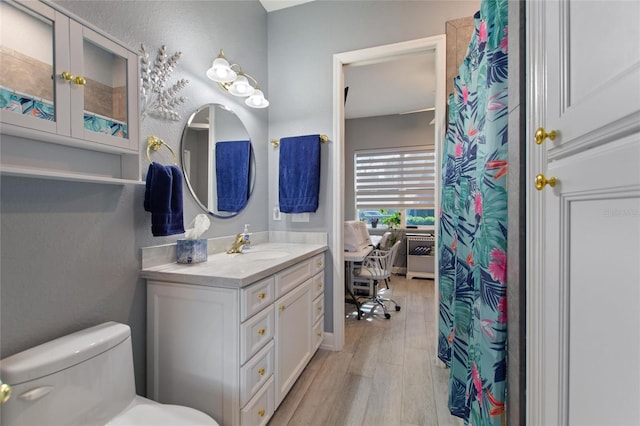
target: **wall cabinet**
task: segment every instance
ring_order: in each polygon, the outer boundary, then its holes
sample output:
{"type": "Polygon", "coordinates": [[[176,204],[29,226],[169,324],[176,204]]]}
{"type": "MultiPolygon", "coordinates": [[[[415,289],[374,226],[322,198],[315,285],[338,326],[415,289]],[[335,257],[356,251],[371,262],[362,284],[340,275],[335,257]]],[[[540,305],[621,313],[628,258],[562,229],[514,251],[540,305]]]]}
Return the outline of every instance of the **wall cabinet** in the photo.
{"type": "Polygon", "coordinates": [[[433,235],[415,234],[407,234],[406,238],[407,244],[407,270],[406,275],[407,279],[411,279],[415,277],[428,278],[435,278],[435,239],[433,235]]]}
{"type": "Polygon", "coordinates": [[[27,2],[3,1],[0,5],[2,36],[0,44],[0,61],[3,65],[0,75],[0,118],[3,141],[2,163],[3,173],[16,174],[22,169],[26,175],[31,169],[35,175],[45,175],[48,169],[53,176],[66,173],[106,179],[140,180],[139,152],[138,61],[137,53],[108,36],[69,16],[61,9],[36,1],[27,2]]]}
{"type": "Polygon", "coordinates": [[[147,393],[149,397],[160,402],[187,405],[206,412],[222,425],[266,425],[321,343],[324,318],[324,252],[240,289],[203,286],[153,280],[148,280],[147,297],[148,354],[147,393]]]}

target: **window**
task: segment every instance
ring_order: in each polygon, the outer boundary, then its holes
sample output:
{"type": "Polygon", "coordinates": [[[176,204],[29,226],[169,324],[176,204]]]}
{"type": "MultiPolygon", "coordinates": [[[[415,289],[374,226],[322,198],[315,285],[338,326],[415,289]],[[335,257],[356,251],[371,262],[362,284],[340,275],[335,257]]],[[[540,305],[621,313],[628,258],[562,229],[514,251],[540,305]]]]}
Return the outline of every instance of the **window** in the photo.
{"type": "Polygon", "coordinates": [[[429,226],[435,224],[435,181],[436,177],[435,158],[435,152],[433,147],[406,148],[357,151],[354,157],[354,174],[356,206],[358,218],[373,226],[377,222],[382,222],[395,212],[400,211],[402,219],[400,225],[429,226]]]}

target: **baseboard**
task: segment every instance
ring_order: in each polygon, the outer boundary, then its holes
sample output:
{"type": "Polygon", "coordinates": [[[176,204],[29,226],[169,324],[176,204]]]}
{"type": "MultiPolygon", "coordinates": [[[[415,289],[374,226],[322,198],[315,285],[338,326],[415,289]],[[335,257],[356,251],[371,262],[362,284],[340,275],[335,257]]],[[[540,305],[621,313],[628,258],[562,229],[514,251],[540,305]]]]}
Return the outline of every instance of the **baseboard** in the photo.
{"type": "Polygon", "coordinates": [[[334,336],[334,334],[329,332],[324,332],[323,339],[319,349],[323,349],[331,351],[335,351],[334,336]]]}

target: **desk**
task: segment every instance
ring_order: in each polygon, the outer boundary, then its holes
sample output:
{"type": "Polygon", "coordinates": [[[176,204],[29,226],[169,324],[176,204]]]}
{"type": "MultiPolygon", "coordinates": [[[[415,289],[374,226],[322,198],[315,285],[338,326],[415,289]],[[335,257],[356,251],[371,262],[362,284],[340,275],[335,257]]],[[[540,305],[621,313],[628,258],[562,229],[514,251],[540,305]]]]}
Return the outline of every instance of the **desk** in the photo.
{"type": "Polygon", "coordinates": [[[352,303],[356,305],[358,314],[358,321],[361,317],[360,308],[360,304],[354,294],[352,290],[352,284],[351,280],[353,275],[354,263],[361,262],[373,251],[374,247],[372,246],[368,246],[361,250],[353,252],[344,252],[345,270],[346,275],[345,280],[345,287],[351,298],[351,300],[347,300],[348,303],[352,303]]]}

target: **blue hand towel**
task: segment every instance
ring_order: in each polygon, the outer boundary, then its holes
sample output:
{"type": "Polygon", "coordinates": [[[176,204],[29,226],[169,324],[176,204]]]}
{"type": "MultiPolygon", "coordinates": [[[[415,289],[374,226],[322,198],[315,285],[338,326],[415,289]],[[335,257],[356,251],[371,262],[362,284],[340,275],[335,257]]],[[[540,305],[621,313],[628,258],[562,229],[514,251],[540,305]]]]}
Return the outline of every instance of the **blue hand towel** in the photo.
{"type": "Polygon", "coordinates": [[[225,141],[217,142],[215,146],[216,181],[217,189],[217,209],[220,211],[233,212],[239,212],[245,207],[248,201],[250,188],[249,177],[251,146],[250,141],[225,141]]]}
{"type": "Polygon", "coordinates": [[[284,138],[280,139],[279,158],[279,201],[280,211],[286,213],[292,213],[315,212],[318,207],[320,180],[320,135],[312,135],[284,138]]]}
{"type": "Polygon", "coordinates": [[[166,166],[156,163],[152,163],[149,167],[146,180],[144,206],[145,210],[151,212],[152,216],[152,232],[153,236],[165,236],[184,233],[182,183],[182,173],[176,165],[166,166]]]}

